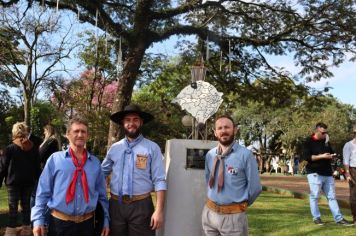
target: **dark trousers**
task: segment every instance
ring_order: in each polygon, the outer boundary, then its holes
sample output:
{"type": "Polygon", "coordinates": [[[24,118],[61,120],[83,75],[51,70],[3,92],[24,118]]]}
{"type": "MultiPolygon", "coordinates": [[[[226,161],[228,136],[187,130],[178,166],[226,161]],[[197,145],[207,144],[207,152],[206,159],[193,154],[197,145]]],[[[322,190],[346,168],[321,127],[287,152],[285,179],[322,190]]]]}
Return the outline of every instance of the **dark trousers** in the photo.
{"type": "Polygon", "coordinates": [[[122,203],[117,200],[110,199],[109,206],[110,220],[110,236],[155,236],[155,231],[151,229],[150,224],[152,215],[154,211],[154,208],[151,197],[148,198],[141,200],[129,203],[122,203]]]}
{"type": "Polygon", "coordinates": [[[30,212],[31,210],[30,205],[30,201],[31,195],[33,188],[33,186],[7,186],[8,194],[9,216],[9,222],[8,226],[11,227],[16,227],[17,225],[18,207],[19,202],[20,202],[22,217],[22,224],[25,225],[30,225],[30,212]]]}
{"type": "Polygon", "coordinates": [[[48,236],[93,236],[94,234],[94,217],[80,223],[76,223],[72,221],[64,221],[59,219],[52,216],[50,216],[50,218],[48,230],[48,236]]]}
{"type": "Polygon", "coordinates": [[[356,169],[355,167],[351,167],[349,168],[350,172],[350,177],[351,175],[352,180],[353,181],[349,182],[350,190],[350,204],[351,212],[353,216],[353,220],[356,221],[356,169]]]}

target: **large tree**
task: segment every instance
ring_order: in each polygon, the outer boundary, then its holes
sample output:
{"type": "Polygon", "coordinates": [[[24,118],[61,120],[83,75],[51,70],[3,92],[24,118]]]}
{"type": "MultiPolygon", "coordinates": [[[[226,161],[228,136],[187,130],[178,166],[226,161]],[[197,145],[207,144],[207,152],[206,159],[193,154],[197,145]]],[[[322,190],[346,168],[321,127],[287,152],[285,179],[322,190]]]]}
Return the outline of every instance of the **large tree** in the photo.
{"type": "Polygon", "coordinates": [[[62,62],[64,58],[68,58],[70,54],[75,47],[75,43],[70,36],[70,24],[65,28],[58,26],[61,24],[59,16],[38,6],[31,7],[20,2],[7,8],[1,8],[0,23],[2,27],[2,36],[9,35],[11,40],[9,41],[0,40],[0,73],[1,83],[9,87],[14,87],[19,89],[23,95],[21,98],[23,103],[24,113],[24,121],[31,126],[31,108],[40,88],[51,81],[56,79],[56,72],[65,70],[63,66],[57,66],[62,62]]]}
{"type": "MultiPolygon", "coordinates": [[[[311,0],[289,1],[255,1],[223,0],[212,1],[192,0],[173,1],[133,0],[111,1],[65,0],[61,1],[42,1],[48,6],[55,7],[59,3],[59,8],[71,10],[76,13],[80,12],[80,19],[99,27],[117,38],[121,37],[124,41],[124,67],[119,79],[119,86],[112,112],[119,110],[129,103],[142,61],[147,49],[155,43],[164,41],[174,35],[195,35],[204,40],[208,37],[210,42],[221,49],[225,58],[229,56],[231,63],[232,73],[238,76],[242,82],[247,82],[256,76],[261,77],[267,75],[285,73],[285,71],[275,68],[269,64],[267,55],[284,55],[290,52],[294,57],[295,64],[300,67],[299,75],[309,80],[333,76],[328,69],[328,65],[338,65],[344,61],[346,53],[350,52],[353,59],[355,55],[355,2],[351,0],[329,0],[323,1],[311,0]]],[[[111,122],[109,134],[109,144],[116,139],[117,127],[111,122]]],[[[20,0],[1,0],[2,5],[8,5],[20,0]]]]}

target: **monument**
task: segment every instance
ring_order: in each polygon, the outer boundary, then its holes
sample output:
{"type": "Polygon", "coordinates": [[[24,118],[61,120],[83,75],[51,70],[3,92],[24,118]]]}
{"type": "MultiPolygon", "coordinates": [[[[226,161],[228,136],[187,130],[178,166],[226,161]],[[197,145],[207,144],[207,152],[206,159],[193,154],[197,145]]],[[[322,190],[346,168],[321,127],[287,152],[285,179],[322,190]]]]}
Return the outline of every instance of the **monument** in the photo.
{"type": "Polygon", "coordinates": [[[206,200],[206,183],[204,174],[205,162],[205,154],[218,143],[214,141],[207,141],[207,128],[204,135],[201,134],[201,130],[208,118],[214,114],[218,109],[222,101],[222,94],[217,91],[214,86],[203,80],[205,76],[206,68],[202,65],[192,67],[192,83],[183,89],[173,101],[177,103],[195,118],[190,120],[185,117],[183,119],[185,123],[191,122],[192,132],[188,139],[174,139],[166,141],[165,157],[168,188],[166,195],[165,212],[165,222],[162,228],[157,231],[156,235],[161,236],[200,236],[204,235],[202,230],[201,221],[201,213],[206,200]],[[198,140],[201,137],[206,140],[198,140]]]}

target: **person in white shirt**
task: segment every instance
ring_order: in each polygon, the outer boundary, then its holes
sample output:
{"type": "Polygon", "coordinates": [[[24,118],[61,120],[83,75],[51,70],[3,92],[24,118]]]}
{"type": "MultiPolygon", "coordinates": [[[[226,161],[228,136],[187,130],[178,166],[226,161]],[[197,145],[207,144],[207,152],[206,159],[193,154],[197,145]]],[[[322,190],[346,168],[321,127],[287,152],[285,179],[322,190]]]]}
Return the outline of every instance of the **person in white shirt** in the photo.
{"type": "Polygon", "coordinates": [[[351,212],[353,216],[353,223],[356,224],[356,124],[354,125],[353,126],[353,139],[346,143],[343,148],[343,162],[346,173],[345,176],[348,182],[349,182],[350,190],[350,206],[351,212]]]}

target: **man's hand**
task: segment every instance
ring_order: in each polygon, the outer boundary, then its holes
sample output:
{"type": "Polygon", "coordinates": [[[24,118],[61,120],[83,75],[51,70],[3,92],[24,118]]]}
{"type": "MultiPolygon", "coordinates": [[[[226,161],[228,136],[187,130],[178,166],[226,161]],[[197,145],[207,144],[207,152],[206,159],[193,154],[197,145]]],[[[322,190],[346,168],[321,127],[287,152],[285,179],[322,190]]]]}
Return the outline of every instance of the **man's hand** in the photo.
{"type": "Polygon", "coordinates": [[[45,226],[41,225],[37,225],[39,226],[34,226],[33,231],[34,236],[46,236],[47,231],[45,226]]]}
{"type": "Polygon", "coordinates": [[[348,182],[352,182],[352,179],[350,175],[346,175],[346,179],[348,182]]]}
{"type": "Polygon", "coordinates": [[[109,227],[104,227],[102,231],[101,236],[108,236],[109,234],[109,230],[110,232],[109,227]]]}
{"type": "Polygon", "coordinates": [[[163,224],[163,211],[159,211],[155,210],[151,218],[151,222],[150,225],[153,231],[154,230],[159,229],[163,224]]]}

